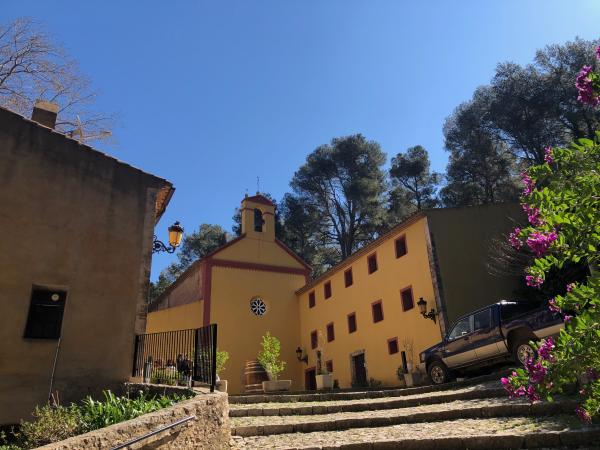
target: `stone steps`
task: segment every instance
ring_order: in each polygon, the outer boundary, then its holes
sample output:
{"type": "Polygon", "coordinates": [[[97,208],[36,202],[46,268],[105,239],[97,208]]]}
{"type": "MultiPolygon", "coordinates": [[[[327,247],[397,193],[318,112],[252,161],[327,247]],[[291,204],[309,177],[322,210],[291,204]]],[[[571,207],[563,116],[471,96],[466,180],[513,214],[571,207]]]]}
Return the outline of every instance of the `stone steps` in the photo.
{"type": "Polygon", "coordinates": [[[321,431],[337,431],[355,428],[363,428],[386,427],[391,425],[408,424],[416,424],[428,422],[498,417],[529,416],[547,416],[572,413],[577,405],[575,401],[565,401],[550,403],[539,403],[532,405],[526,402],[513,402],[505,398],[501,399],[496,398],[488,400],[453,401],[449,403],[408,408],[402,408],[386,410],[333,413],[322,414],[318,415],[282,416],[275,417],[269,416],[240,417],[232,419],[232,435],[245,437],[294,433],[305,433],[321,431]]]}
{"type": "Polygon", "coordinates": [[[323,450],[327,449],[366,450],[402,449],[419,450],[444,449],[468,449],[472,450],[554,448],[597,448],[600,427],[591,427],[583,428],[572,415],[558,415],[550,417],[520,417],[473,419],[464,419],[416,424],[403,424],[377,428],[355,428],[347,430],[303,433],[293,433],[264,436],[256,436],[243,438],[234,436],[232,440],[232,448],[239,449],[323,450]]]}
{"type": "Polygon", "coordinates": [[[440,392],[459,389],[465,387],[499,381],[500,377],[511,372],[506,370],[499,373],[471,378],[467,380],[448,383],[441,385],[431,385],[409,388],[388,388],[382,389],[350,390],[346,390],[323,392],[307,391],[295,393],[268,394],[251,394],[229,395],[229,403],[232,405],[243,404],[266,403],[303,402],[367,399],[369,399],[406,396],[434,392],[440,392]]]}
{"type": "Polygon", "coordinates": [[[230,417],[267,416],[280,416],[326,414],[346,412],[368,411],[414,407],[421,405],[430,405],[461,400],[498,398],[496,397],[506,398],[506,393],[497,381],[493,383],[481,384],[461,389],[394,397],[374,398],[362,398],[350,400],[333,400],[306,402],[274,402],[242,405],[238,404],[230,405],[230,417]]]}
{"type": "Polygon", "coordinates": [[[536,403],[532,405],[523,400],[509,401],[499,381],[500,374],[496,374],[492,381],[478,380],[441,386],[427,386],[418,388],[273,395],[237,396],[230,406],[232,437],[231,446],[235,449],[396,449],[444,449],[547,448],[600,448],[600,427],[583,428],[573,413],[577,403],[575,399],[560,399],[553,403],[536,403]]]}

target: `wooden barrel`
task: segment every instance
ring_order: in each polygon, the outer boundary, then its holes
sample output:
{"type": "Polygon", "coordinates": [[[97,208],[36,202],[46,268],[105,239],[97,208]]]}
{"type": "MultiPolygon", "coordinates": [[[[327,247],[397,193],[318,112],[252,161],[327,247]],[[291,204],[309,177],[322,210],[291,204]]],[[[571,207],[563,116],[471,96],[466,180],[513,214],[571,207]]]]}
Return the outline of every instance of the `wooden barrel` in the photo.
{"type": "Polygon", "coordinates": [[[263,392],[262,383],[264,381],[268,381],[269,379],[268,374],[259,362],[255,360],[250,360],[245,362],[245,393],[254,393],[263,392]]]}

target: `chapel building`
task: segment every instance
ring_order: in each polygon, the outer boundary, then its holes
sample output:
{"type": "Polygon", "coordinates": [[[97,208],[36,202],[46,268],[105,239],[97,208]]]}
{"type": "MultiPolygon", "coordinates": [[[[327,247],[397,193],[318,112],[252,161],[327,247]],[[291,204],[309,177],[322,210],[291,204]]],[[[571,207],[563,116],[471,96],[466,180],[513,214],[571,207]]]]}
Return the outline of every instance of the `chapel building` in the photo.
{"type": "Polygon", "coordinates": [[[265,197],[259,194],[241,200],[242,232],[240,236],[196,262],[150,306],[146,331],[150,333],[200,327],[214,322],[218,327],[218,348],[229,352],[230,358],[221,377],[228,380],[230,394],[244,392],[244,369],[246,361],[255,360],[260,349],[261,337],[268,331],[281,340],[282,358],[288,364],[279,379],[291,379],[293,390],[315,389],[316,351],[320,350],[323,365],[342,388],[366,385],[374,379],[390,387],[398,384],[398,367],[406,370],[417,366],[419,353],[440,340],[452,322],[461,315],[499,300],[512,298],[519,283],[518,277],[507,275],[490,275],[488,267],[494,240],[503,238],[521,218],[518,204],[505,204],[424,210],[412,215],[317,278],[310,281],[310,267],[275,237],[274,204],[265,197]],[[416,303],[422,298],[427,304],[427,310],[435,311],[435,320],[423,318],[416,303]],[[300,358],[295,354],[298,347],[303,351],[300,358]]]}

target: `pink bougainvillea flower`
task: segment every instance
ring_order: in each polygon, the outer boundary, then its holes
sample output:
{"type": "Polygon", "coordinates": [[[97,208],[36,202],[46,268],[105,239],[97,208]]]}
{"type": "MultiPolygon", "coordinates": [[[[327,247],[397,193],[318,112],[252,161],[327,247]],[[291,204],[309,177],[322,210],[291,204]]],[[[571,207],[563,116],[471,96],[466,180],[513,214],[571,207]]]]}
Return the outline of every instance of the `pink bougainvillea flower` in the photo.
{"type": "Polygon", "coordinates": [[[569,323],[572,320],[573,316],[571,315],[565,314],[563,317],[563,319],[565,323],[569,323]]]}
{"type": "Polygon", "coordinates": [[[539,226],[543,224],[544,223],[543,219],[540,218],[540,211],[537,207],[532,207],[526,204],[523,204],[522,207],[523,211],[527,214],[528,220],[532,226],[539,226]]]}
{"type": "Polygon", "coordinates": [[[509,244],[514,248],[518,250],[522,247],[523,243],[519,238],[519,235],[521,231],[520,227],[516,227],[509,235],[509,244]]]}
{"type": "Polygon", "coordinates": [[[551,146],[547,146],[544,151],[544,160],[547,164],[551,165],[554,161],[552,153],[552,148],[551,146]]]}
{"type": "Polygon", "coordinates": [[[575,283],[569,283],[568,285],[567,283],[566,289],[567,293],[571,293],[573,290],[575,286],[575,283]]]}
{"type": "Polygon", "coordinates": [[[545,375],[546,377],[547,370],[541,363],[541,361],[534,362],[532,359],[528,359],[525,364],[527,372],[528,370],[530,382],[534,384],[538,384],[544,381],[545,375]]]}
{"type": "Polygon", "coordinates": [[[526,275],[525,278],[527,286],[534,287],[539,287],[543,284],[544,280],[540,277],[535,277],[532,275],[526,275]]]}
{"type": "Polygon", "coordinates": [[[591,422],[591,417],[587,411],[581,407],[580,406],[575,409],[575,411],[580,420],[585,424],[590,424],[591,422]]]}
{"type": "Polygon", "coordinates": [[[549,339],[543,340],[539,346],[538,350],[538,354],[541,359],[548,361],[554,360],[551,354],[555,347],[554,341],[552,337],[547,338],[549,339]]]}
{"type": "Polygon", "coordinates": [[[533,403],[540,400],[540,396],[537,393],[534,387],[535,386],[530,385],[527,390],[527,396],[530,402],[533,403]]]}
{"type": "Polygon", "coordinates": [[[598,106],[600,103],[600,98],[594,92],[593,85],[592,81],[589,76],[593,69],[590,65],[585,65],[580,71],[576,79],[576,83],[575,85],[578,91],[578,101],[584,104],[592,106],[598,106]]]}
{"type": "Polygon", "coordinates": [[[554,313],[559,313],[561,312],[561,308],[557,306],[556,301],[554,298],[551,298],[548,302],[549,306],[549,310],[554,313]]]}
{"type": "Polygon", "coordinates": [[[597,47],[596,51],[596,55],[597,59],[600,59],[600,46],[598,47],[597,47]]]}
{"type": "Polygon", "coordinates": [[[524,185],[523,195],[525,196],[529,196],[533,191],[535,187],[535,182],[526,172],[522,172],[521,175],[521,179],[524,185]]]}
{"type": "Polygon", "coordinates": [[[553,231],[546,233],[535,231],[529,235],[527,240],[527,244],[531,249],[537,257],[541,257],[545,253],[550,246],[558,237],[557,233],[553,231]]]}

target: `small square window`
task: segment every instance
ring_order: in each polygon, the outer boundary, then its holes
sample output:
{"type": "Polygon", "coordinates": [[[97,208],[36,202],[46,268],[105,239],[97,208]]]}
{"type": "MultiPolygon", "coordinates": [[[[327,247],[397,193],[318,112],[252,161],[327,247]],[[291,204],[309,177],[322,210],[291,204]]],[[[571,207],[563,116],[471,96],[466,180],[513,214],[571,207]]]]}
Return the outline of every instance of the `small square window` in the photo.
{"type": "Polygon", "coordinates": [[[332,296],[331,282],[329,281],[324,284],[324,296],[326,300],[332,296]]]}
{"type": "Polygon", "coordinates": [[[383,314],[382,302],[381,300],[372,304],[372,308],[373,322],[376,323],[382,321],[384,317],[383,314]]]}
{"type": "Polygon", "coordinates": [[[393,338],[388,340],[388,351],[390,355],[395,354],[399,352],[398,341],[398,339],[397,338],[393,338]]]}
{"type": "Polygon", "coordinates": [[[368,273],[371,274],[378,270],[376,254],[373,254],[368,257],[368,273]]]}
{"type": "Polygon", "coordinates": [[[309,308],[311,308],[315,307],[316,303],[315,293],[316,292],[312,291],[309,293],[308,302],[309,308]]]}
{"type": "Polygon", "coordinates": [[[344,273],[345,288],[346,287],[348,287],[352,285],[353,283],[353,277],[352,268],[348,268],[344,273]]]}
{"type": "Polygon", "coordinates": [[[327,360],[325,364],[326,365],[326,369],[328,373],[333,373],[333,361],[331,360],[327,360]]]}
{"type": "Polygon", "coordinates": [[[333,323],[329,323],[326,327],[327,335],[327,340],[328,342],[332,342],[335,338],[334,328],[334,324],[333,323]]]}
{"type": "Polygon", "coordinates": [[[396,258],[399,258],[407,254],[406,238],[404,235],[395,240],[395,244],[396,258]]]}
{"type": "Polygon", "coordinates": [[[357,330],[357,326],[356,315],[355,313],[352,313],[348,315],[348,331],[349,333],[353,333],[357,330]]]}
{"type": "Polygon", "coordinates": [[[61,335],[61,329],[66,298],[66,292],[64,291],[42,288],[33,288],[31,296],[30,304],[24,336],[25,338],[46,339],[58,339],[61,335]]]}
{"type": "Polygon", "coordinates": [[[316,349],[318,345],[318,340],[317,331],[315,330],[316,331],[312,331],[310,335],[311,345],[311,349],[316,349]]]}
{"type": "Polygon", "coordinates": [[[412,289],[413,288],[409,287],[401,291],[401,298],[403,311],[406,311],[411,309],[414,307],[414,303],[412,289]]]}

